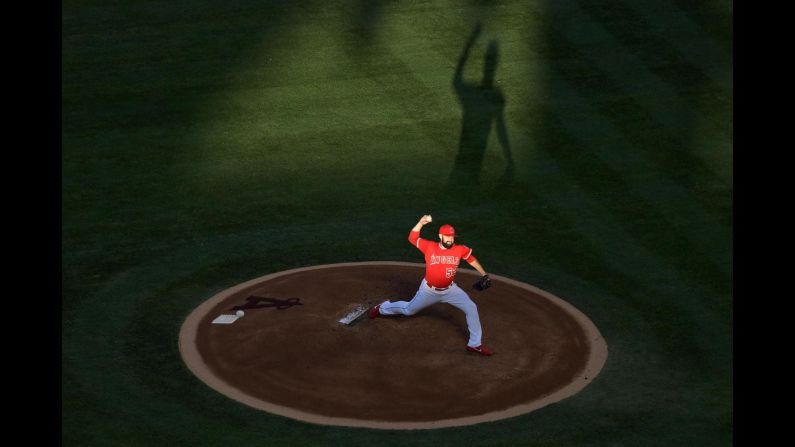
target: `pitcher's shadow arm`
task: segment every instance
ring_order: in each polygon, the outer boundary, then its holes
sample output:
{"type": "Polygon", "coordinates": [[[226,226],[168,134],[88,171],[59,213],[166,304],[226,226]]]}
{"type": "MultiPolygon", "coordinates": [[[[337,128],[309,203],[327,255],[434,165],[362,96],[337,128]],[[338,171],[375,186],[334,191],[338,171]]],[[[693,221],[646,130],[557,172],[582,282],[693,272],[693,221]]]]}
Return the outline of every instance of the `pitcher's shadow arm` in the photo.
{"type": "Polygon", "coordinates": [[[453,80],[453,85],[456,90],[459,90],[463,85],[463,69],[469,56],[469,53],[475,41],[479,35],[482,29],[482,24],[478,22],[475,26],[466,43],[461,55],[460,56],[457,65],[453,80]]]}

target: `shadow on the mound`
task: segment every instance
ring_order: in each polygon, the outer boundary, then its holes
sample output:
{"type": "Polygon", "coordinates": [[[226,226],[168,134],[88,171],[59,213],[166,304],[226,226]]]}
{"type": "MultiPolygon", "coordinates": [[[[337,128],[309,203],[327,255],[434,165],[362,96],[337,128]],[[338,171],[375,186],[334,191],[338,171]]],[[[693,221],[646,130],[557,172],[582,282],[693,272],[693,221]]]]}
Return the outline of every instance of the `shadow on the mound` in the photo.
{"type": "Polygon", "coordinates": [[[429,306],[408,318],[426,318],[439,321],[443,321],[445,324],[449,324],[455,327],[458,332],[463,336],[465,340],[469,339],[469,330],[466,325],[466,321],[461,318],[457,318],[452,313],[448,311],[448,308],[455,312],[459,312],[463,318],[464,313],[445,303],[437,303],[429,306]]]}
{"type": "MultiPolygon", "coordinates": [[[[464,319],[458,318],[446,309],[448,307],[456,312],[460,312],[444,303],[437,303],[423,309],[411,316],[397,315],[381,316],[387,318],[399,320],[422,319],[429,319],[444,322],[438,324],[449,324],[455,327],[458,332],[467,340],[469,337],[469,332],[464,319]]],[[[462,318],[464,314],[461,311],[462,318]]]]}
{"type": "Polygon", "coordinates": [[[247,302],[246,304],[233,306],[230,310],[238,310],[276,307],[278,311],[298,305],[304,305],[300,302],[300,298],[293,298],[281,299],[269,297],[261,297],[252,295],[246,298],[247,302]]]}

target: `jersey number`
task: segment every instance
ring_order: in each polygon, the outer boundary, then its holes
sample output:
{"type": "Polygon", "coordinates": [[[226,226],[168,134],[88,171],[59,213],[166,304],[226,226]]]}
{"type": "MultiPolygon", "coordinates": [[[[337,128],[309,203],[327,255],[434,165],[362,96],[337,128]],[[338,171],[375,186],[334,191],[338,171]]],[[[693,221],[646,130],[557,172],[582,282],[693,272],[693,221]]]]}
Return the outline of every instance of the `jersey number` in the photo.
{"type": "Polygon", "coordinates": [[[456,273],[456,267],[448,267],[445,272],[446,274],[446,278],[449,278],[453,277],[456,273]]]}

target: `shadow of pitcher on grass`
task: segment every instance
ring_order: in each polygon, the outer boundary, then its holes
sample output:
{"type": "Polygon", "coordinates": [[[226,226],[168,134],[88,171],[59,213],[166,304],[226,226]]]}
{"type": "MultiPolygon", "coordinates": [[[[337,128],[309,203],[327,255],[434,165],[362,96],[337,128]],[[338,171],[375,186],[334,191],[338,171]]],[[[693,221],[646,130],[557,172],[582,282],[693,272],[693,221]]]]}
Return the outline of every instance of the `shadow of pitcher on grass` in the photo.
{"type": "Polygon", "coordinates": [[[463,112],[458,151],[449,180],[450,186],[458,186],[470,183],[480,184],[480,174],[492,127],[496,127],[497,137],[506,161],[506,168],[498,183],[503,187],[513,181],[515,168],[504,117],[505,99],[503,92],[494,82],[499,56],[499,46],[496,40],[490,40],[485,54],[483,76],[480,82],[466,82],[463,78],[463,72],[473,45],[480,34],[482,27],[479,22],[472,31],[459,59],[453,79],[453,87],[463,112]]]}

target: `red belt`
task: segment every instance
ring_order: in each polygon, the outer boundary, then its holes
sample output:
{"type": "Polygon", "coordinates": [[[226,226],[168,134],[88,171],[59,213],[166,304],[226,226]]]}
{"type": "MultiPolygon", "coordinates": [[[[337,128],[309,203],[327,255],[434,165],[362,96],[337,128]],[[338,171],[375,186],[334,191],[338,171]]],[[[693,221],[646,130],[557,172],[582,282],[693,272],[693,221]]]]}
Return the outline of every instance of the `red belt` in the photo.
{"type": "Polygon", "coordinates": [[[431,288],[437,291],[442,291],[446,290],[450,288],[450,286],[448,286],[444,288],[438,288],[431,285],[426,281],[426,285],[430,288],[431,288]]]}

